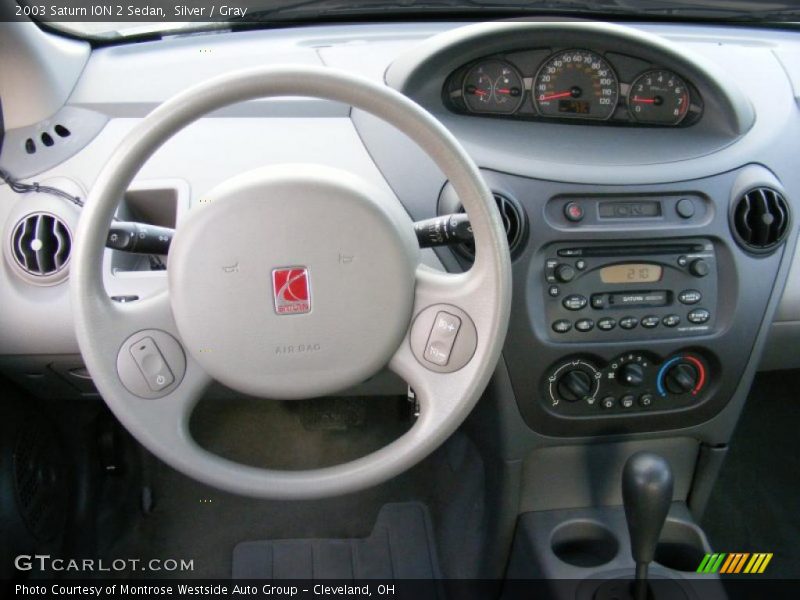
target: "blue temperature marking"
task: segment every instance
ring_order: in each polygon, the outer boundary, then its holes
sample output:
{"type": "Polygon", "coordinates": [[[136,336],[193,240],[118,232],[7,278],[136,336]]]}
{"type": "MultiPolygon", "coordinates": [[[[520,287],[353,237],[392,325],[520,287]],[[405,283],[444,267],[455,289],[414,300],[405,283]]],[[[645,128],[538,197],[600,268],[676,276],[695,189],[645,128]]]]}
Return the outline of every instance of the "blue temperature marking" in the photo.
{"type": "Polygon", "coordinates": [[[669,366],[682,358],[680,355],[671,359],[662,365],[658,373],[657,378],[657,389],[659,393],[662,397],[666,397],[666,392],[663,385],[663,375],[666,370],[669,366]]]}

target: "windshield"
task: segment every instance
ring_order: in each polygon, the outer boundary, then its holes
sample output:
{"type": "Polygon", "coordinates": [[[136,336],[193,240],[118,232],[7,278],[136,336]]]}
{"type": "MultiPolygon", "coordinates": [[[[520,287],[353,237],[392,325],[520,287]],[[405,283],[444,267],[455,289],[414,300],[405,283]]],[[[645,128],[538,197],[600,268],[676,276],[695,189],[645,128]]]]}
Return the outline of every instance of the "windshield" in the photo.
{"type": "Polygon", "coordinates": [[[443,18],[465,18],[484,19],[532,16],[577,16],[595,18],[701,20],[735,23],[768,24],[800,21],[800,0],[789,2],[726,0],[544,0],[535,1],[491,0],[230,0],[223,2],[212,0],[188,1],[166,0],[17,0],[12,18],[32,18],[53,28],[83,37],[109,39],[206,29],[322,22],[336,20],[369,20],[443,18]]]}

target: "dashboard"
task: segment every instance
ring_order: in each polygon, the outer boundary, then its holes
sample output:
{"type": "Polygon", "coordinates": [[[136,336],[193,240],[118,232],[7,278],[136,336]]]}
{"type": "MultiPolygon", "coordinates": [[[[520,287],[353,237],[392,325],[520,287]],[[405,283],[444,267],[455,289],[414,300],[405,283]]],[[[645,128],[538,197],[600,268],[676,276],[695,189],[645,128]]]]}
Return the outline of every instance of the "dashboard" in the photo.
{"type": "Polygon", "coordinates": [[[601,123],[613,125],[662,126],[688,126],[701,118],[703,109],[702,99],[695,86],[679,73],[644,60],[599,49],[572,48],[568,49],[534,48],[485,57],[459,68],[448,77],[443,93],[446,104],[454,111],[469,114],[499,116],[515,119],[557,119],[580,124],[601,123]]]}
{"type": "MultiPolygon", "coordinates": [[[[512,399],[502,416],[536,443],[624,435],[691,435],[713,444],[727,442],[757,368],[800,367],[800,263],[796,251],[800,171],[795,150],[800,134],[800,41],[790,32],[683,24],[613,24],[582,21],[352,25],[197,35],[89,50],[73,48],[77,63],[61,109],[34,117],[6,111],[7,132],[0,164],[20,177],[50,182],[84,197],[104,160],[144,115],[181,89],[234,68],[271,64],[315,64],[357,73],[395,88],[424,107],[445,125],[475,160],[498,202],[511,245],[514,282],[511,322],[503,359],[512,399]],[[56,123],[68,128],[70,136],[29,154],[27,140],[39,141],[56,123]]],[[[391,126],[358,109],[300,97],[242,103],[204,117],[170,140],[143,167],[120,205],[121,216],[175,227],[208,190],[238,173],[268,164],[308,162],[351,170],[399,199],[415,221],[460,211],[459,200],[434,162],[391,126]]],[[[46,281],[19,274],[8,244],[30,213],[54,215],[72,232],[80,215],[75,208],[35,194],[22,199],[1,186],[0,221],[5,222],[0,293],[0,371],[27,389],[69,399],[95,393],[81,366],[71,320],[67,265],[46,281]]],[[[107,249],[105,280],[109,295],[131,302],[166,289],[166,270],[107,249]]],[[[426,252],[429,266],[454,271],[468,269],[473,258],[468,247],[426,252]]]]}

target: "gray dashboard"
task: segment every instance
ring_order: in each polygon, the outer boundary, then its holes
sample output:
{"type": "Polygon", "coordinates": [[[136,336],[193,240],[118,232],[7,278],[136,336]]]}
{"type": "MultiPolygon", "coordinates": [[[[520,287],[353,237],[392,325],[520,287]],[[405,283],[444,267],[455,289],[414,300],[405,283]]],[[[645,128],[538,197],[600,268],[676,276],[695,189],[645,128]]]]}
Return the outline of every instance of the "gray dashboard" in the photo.
{"type": "MultiPolygon", "coordinates": [[[[54,106],[28,106],[5,120],[9,127],[0,165],[27,178],[43,181],[66,178],[88,191],[108,153],[143,115],[181,89],[220,73],[254,64],[318,64],[358,73],[400,89],[434,114],[455,134],[495,186],[518,198],[533,225],[528,254],[539,253],[539,245],[555,239],[578,240],[587,236],[579,230],[548,231],[543,210],[554,193],[619,193],[622,189],[699,191],[728,204],[719,182],[732,182],[743,168],[757,164],[797,207],[800,183],[795,147],[800,134],[800,38],[787,32],[728,27],[641,24],[624,27],[592,23],[434,24],[336,25],[332,26],[191,36],[89,50],[80,42],[57,41],[68,48],[70,69],[39,82],[38,93],[64,89],[64,74],[75,73],[60,111],[73,111],[70,127],[75,133],[61,145],[27,154],[24,143],[54,127],[54,106]],[[455,113],[442,102],[442,89],[450,72],[475,58],[536,45],[617,48],[688,75],[705,100],[703,118],[691,127],[675,129],[592,127],[564,123],[514,122],[455,113]]],[[[312,162],[350,170],[397,194],[415,220],[436,215],[445,178],[425,155],[392,128],[350,107],[298,97],[238,104],[198,121],[164,146],[140,171],[128,203],[133,211],[147,211],[147,191],[155,190],[173,204],[170,214],[154,217],[177,223],[215,184],[252,167],[285,162],[312,162]]],[[[77,352],[66,285],[34,286],[18,277],[7,259],[0,270],[0,368],[17,379],[62,355],[74,362],[77,352]]],[[[785,247],[766,261],[772,278],[754,306],[775,322],[749,329],[756,357],[764,346],[765,368],[800,367],[800,268],[791,235],[785,247]]],[[[130,264],[108,250],[106,284],[110,295],[143,297],[164,288],[165,272],[130,264]]],[[[6,73],[31,58],[30,36],[52,36],[14,24],[15,31],[3,47],[0,63],[6,73]]],[[[37,209],[38,195],[19,196],[0,185],[0,213],[5,240],[21,215],[37,209]]],[[[659,235],[701,235],[722,241],[721,254],[736,252],[726,235],[727,217],[721,213],[710,223],[687,230],[662,230],[659,235]]],[[[466,265],[449,251],[427,254],[428,263],[458,270],[466,265]]],[[[521,283],[529,276],[528,257],[517,259],[515,275],[521,283]]],[[[521,345],[531,341],[517,337],[530,324],[512,321],[512,340],[521,345]]],[[[600,239],[627,235],[624,229],[600,231],[600,239]]],[[[725,314],[732,320],[748,307],[741,305],[725,314]]],[[[529,290],[514,289],[518,302],[524,302],[529,290]]],[[[10,81],[0,79],[0,94],[5,95],[10,81]]],[[[749,302],[745,285],[739,302],[749,302]]],[[[741,368],[756,369],[742,357],[741,368]]]]}

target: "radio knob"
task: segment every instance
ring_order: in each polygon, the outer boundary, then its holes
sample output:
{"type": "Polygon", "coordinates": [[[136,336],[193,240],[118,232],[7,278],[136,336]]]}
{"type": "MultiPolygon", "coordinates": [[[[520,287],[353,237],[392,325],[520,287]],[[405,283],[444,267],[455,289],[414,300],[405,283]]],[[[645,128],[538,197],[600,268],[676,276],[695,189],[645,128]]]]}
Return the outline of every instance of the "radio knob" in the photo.
{"type": "Polygon", "coordinates": [[[707,276],[709,272],[709,267],[707,263],[702,259],[696,259],[690,263],[689,268],[690,273],[695,276],[701,278],[707,276]]]}
{"type": "Polygon", "coordinates": [[[569,265],[565,264],[560,264],[555,270],[555,275],[557,280],[563,283],[567,283],[574,279],[576,273],[574,268],[569,265]]]}
{"type": "Polygon", "coordinates": [[[693,390],[697,384],[698,380],[698,373],[696,368],[692,365],[686,362],[678,362],[669,369],[664,376],[664,384],[667,390],[673,394],[682,394],[687,393],[693,390]]]}
{"type": "Polygon", "coordinates": [[[620,381],[625,385],[631,387],[635,387],[639,386],[643,383],[645,374],[642,365],[635,363],[630,363],[623,365],[620,371],[620,381]]]}
{"type": "Polygon", "coordinates": [[[591,394],[592,390],[592,382],[588,373],[578,369],[567,371],[558,381],[557,389],[559,397],[565,401],[570,402],[575,402],[591,394]]]}

